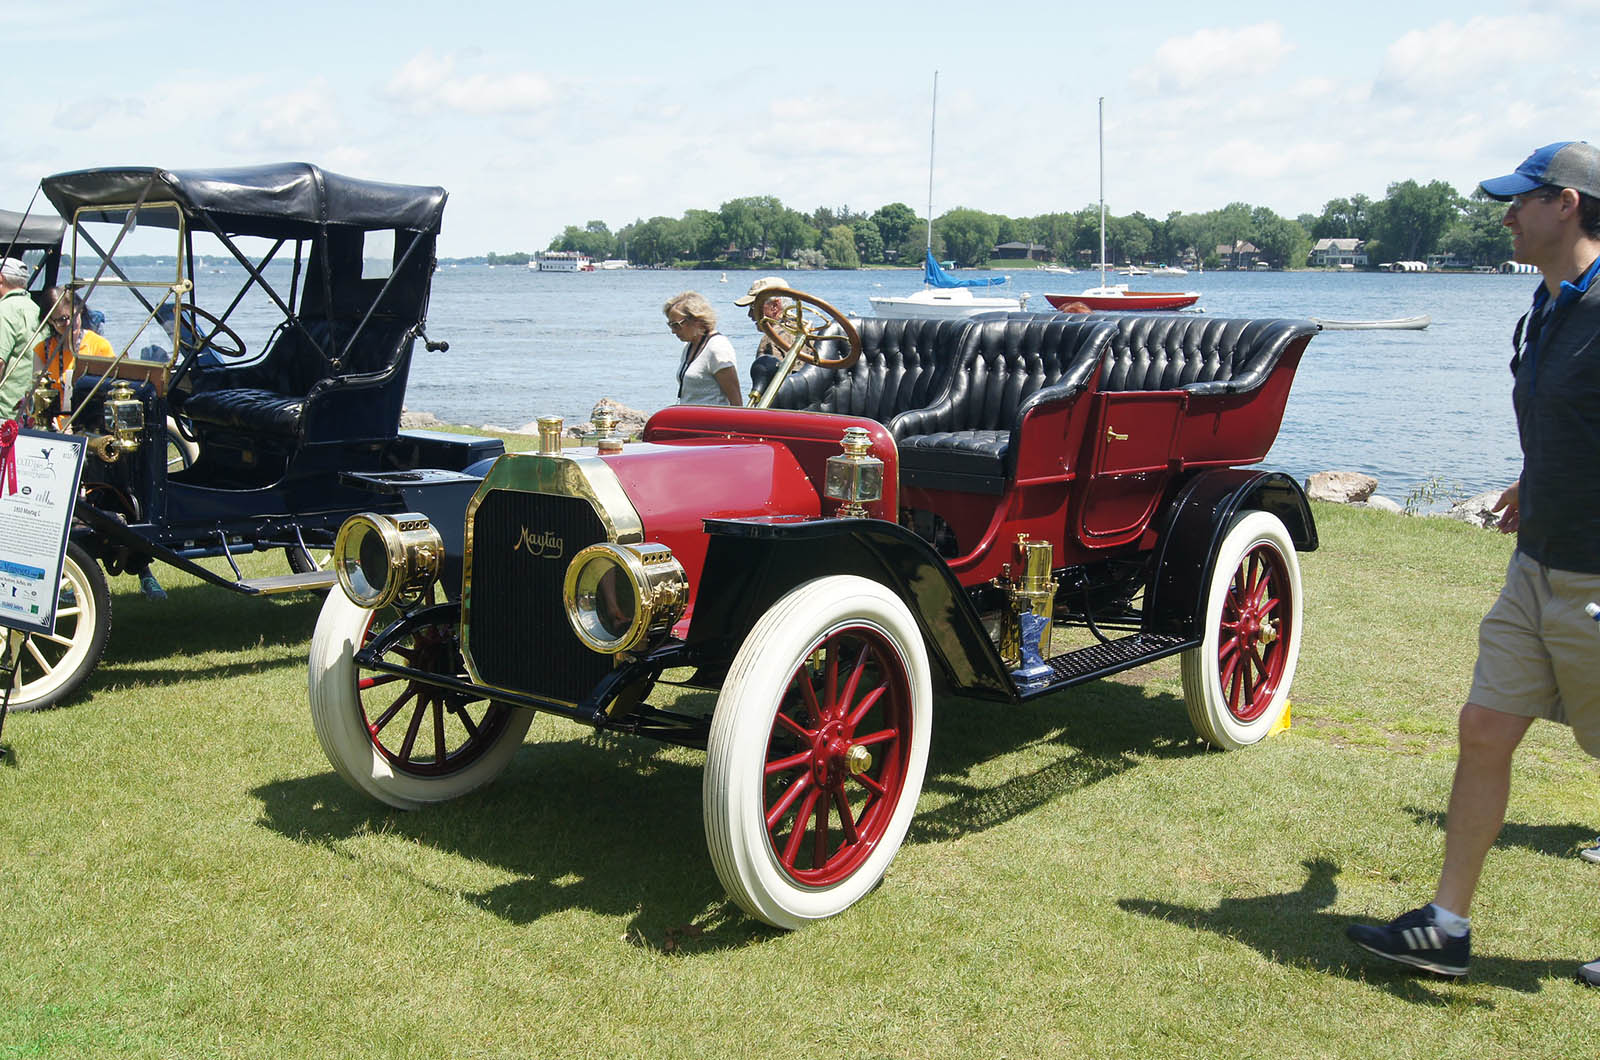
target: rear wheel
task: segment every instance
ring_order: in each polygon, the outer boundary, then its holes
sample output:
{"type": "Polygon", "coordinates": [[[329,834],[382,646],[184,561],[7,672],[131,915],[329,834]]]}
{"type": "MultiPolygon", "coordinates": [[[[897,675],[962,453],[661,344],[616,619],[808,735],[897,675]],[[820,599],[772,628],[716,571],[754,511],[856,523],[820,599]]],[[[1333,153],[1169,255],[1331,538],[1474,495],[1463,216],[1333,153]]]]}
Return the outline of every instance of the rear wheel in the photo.
{"type": "MultiPolygon", "coordinates": [[[[358,667],[353,653],[397,615],[391,610],[372,612],[354,605],[338,588],[328,593],[313,636],[308,678],[311,713],[316,734],[331,764],[352,786],[389,805],[406,810],[459,797],[491,781],[503,771],[522,744],[533,712],[436,688],[430,684],[358,667]]],[[[465,675],[454,624],[419,628],[389,651],[385,659],[423,672],[456,676],[465,675]]]]}
{"type": "Polygon", "coordinates": [[[1214,746],[1232,751],[1262,740],[1283,718],[1300,647],[1302,622],[1301,575],[1293,543],[1281,520],[1268,512],[1254,511],[1238,516],[1227,531],[1217,557],[1207,594],[1203,644],[1182,655],[1182,681],[1186,703],[1196,732],[1214,746]]]}
{"type": "Polygon", "coordinates": [[[284,552],[290,569],[293,573],[302,574],[317,572],[326,569],[331,559],[331,549],[308,549],[298,545],[285,546],[284,552]]]}
{"type": "Polygon", "coordinates": [[[932,694],[928,660],[918,627],[904,604],[880,584],[855,576],[832,576],[811,581],[787,593],[757,623],[735,657],[713,715],[703,787],[703,815],[712,862],[728,894],[750,915],[789,930],[842,912],[878,884],[903,841],[919,797],[929,748],[932,694]]]}
{"type": "Polygon", "coordinates": [[[55,705],[75,693],[103,655],[111,620],[111,605],[105,574],[95,561],[76,543],[67,544],[58,591],[55,633],[30,633],[23,641],[18,668],[13,678],[9,710],[27,711],[55,705]]]}

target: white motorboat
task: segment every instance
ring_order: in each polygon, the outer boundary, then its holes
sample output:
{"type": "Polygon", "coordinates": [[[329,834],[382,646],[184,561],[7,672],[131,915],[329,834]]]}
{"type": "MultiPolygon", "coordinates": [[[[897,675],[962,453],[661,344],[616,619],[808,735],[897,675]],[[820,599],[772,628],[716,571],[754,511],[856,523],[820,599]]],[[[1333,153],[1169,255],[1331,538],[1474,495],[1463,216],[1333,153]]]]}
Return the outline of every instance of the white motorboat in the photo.
{"type": "Polygon", "coordinates": [[[875,316],[887,318],[962,318],[988,312],[1018,312],[1024,309],[1028,295],[1024,294],[1019,298],[997,296],[975,295],[970,287],[944,288],[929,287],[907,296],[875,296],[869,298],[875,316]]]}

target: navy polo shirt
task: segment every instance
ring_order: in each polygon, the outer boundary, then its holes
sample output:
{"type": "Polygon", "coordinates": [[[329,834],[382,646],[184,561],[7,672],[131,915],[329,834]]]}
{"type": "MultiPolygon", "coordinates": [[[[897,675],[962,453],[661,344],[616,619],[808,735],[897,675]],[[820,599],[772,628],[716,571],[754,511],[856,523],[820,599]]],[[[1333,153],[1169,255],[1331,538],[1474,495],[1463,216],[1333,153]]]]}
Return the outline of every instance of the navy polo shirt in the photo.
{"type": "Polygon", "coordinates": [[[1519,550],[1542,564],[1563,570],[1600,574],[1600,283],[1596,283],[1600,262],[1598,257],[1575,283],[1564,282],[1553,299],[1542,283],[1536,292],[1512,366],[1515,377],[1513,396],[1524,460],[1519,497],[1520,507],[1519,550]]]}

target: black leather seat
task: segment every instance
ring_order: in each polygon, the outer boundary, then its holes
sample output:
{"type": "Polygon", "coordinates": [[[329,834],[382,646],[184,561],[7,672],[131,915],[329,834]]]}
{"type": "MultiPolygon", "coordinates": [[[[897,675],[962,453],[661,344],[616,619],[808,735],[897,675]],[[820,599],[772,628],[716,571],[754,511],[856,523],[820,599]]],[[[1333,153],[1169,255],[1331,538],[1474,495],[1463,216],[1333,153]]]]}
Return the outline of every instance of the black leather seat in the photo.
{"type": "Polygon", "coordinates": [[[1257,320],[1218,318],[1192,314],[1127,314],[1100,318],[1114,322],[1116,330],[1098,386],[1101,391],[1137,391],[1184,390],[1196,395],[1241,393],[1258,387],[1271,373],[1281,355],[1295,338],[1317,330],[1311,321],[1280,319],[1257,320]]]}
{"type": "Polygon", "coordinates": [[[1023,419],[1031,409],[1046,402],[1069,401],[1083,392],[1108,349],[1115,329],[1107,322],[1039,315],[1019,315],[972,322],[963,340],[963,360],[948,394],[931,406],[905,414],[897,424],[903,484],[999,494],[1013,470],[1023,419]]]}
{"type": "MultiPolygon", "coordinates": [[[[197,424],[294,441],[306,433],[308,409],[331,400],[334,393],[345,391],[364,376],[379,379],[392,368],[408,333],[387,321],[371,320],[347,353],[345,347],[356,330],[353,322],[302,321],[304,331],[292,326],[281,327],[262,359],[238,368],[208,369],[194,373],[194,390],[183,403],[181,412],[197,424]],[[336,372],[334,360],[346,353],[336,372]]],[[[392,435],[398,424],[398,407],[386,433],[392,435]]],[[[343,423],[342,429],[357,430],[357,423],[343,423]]],[[[364,430],[382,430],[381,426],[362,424],[364,430]]]]}
{"type": "Polygon", "coordinates": [[[863,354],[847,373],[808,364],[798,369],[783,382],[771,407],[863,416],[885,424],[898,438],[900,431],[897,419],[938,399],[948,389],[960,358],[960,345],[967,321],[957,320],[865,318],[858,322],[863,354]]]}

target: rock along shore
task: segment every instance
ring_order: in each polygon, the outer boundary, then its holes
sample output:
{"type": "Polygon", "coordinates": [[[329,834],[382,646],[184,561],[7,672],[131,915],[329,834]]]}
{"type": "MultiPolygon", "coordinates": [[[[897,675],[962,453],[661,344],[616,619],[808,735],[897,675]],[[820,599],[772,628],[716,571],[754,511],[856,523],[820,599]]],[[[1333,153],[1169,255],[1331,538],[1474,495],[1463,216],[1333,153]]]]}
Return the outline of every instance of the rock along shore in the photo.
{"type": "Polygon", "coordinates": [[[1303,485],[1311,499],[1371,508],[1403,514],[1450,518],[1484,528],[1497,528],[1500,516],[1493,509],[1504,489],[1496,489],[1465,498],[1447,485],[1431,482],[1415,490],[1401,503],[1377,493],[1378,481],[1374,476],[1348,471],[1323,471],[1311,475],[1303,485]],[[1422,509],[1444,501],[1452,502],[1446,511],[1426,511],[1422,509]]]}

